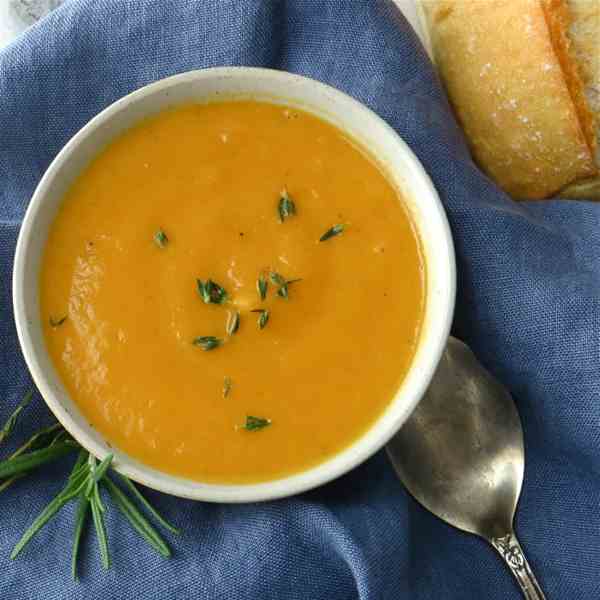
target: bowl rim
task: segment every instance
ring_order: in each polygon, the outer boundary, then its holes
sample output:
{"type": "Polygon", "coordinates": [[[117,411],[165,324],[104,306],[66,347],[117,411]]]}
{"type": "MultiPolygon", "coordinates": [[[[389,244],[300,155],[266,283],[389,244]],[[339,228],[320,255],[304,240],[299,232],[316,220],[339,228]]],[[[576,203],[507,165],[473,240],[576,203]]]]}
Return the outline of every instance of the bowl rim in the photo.
{"type": "MultiPolygon", "coordinates": [[[[23,219],[16,246],[13,270],[13,307],[18,338],[26,362],[35,384],[50,410],[61,424],[83,448],[102,459],[112,451],[108,446],[100,444],[83,428],[77,424],[70,413],[58,399],[34,351],[34,342],[29,331],[24,307],[26,302],[25,275],[26,256],[35,227],[36,217],[48,190],[64,163],[68,163],[71,155],[86,137],[130,103],[165,90],[183,82],[218,77],[277,79],[286,83],[316,86],[329,95],[351,105],[366,119],[379,125],[403,154],[403,159],[429,196],[432,209],[439,222],[440,243],[446,250],[443,257],[447,271],[447,283],[444,302],[445,312],[441,317],[438,330],[430,334],[429,350],[419,366],[420,379],[410,398],[402,398],[403,412],[394,419],[388,418],[390,408],[396,405],[402,395],[399,391],[389,405],[357,439],[324,461],[307,469],[281,478],[257,483],[221,484],[196,481],[161,471],[140,462],[123,451],[115,453],[115,470],[144,485],[162,492],[184,498],[213,502],[232,503],[264,501],[290,496],[312,489],[339,477],[362,463],[383,447],[408,418],[425,392],[445,348],[454,313],[456,288],[456,267],[453,241],[446,214],[436,189],[421,163],[397,132],[373,111],[357,100],[330,85],[304,76],[266,68],[232,66],[194,70],[168,77],[142,87],[113,102],[90,120],[70,138],[49,165],[35,189],[23,219]],[[363,443],[367,434],[374,439],[368,444],[363,443]]],[[[424,343],[422,331],[419,347],[424,343]]]]}

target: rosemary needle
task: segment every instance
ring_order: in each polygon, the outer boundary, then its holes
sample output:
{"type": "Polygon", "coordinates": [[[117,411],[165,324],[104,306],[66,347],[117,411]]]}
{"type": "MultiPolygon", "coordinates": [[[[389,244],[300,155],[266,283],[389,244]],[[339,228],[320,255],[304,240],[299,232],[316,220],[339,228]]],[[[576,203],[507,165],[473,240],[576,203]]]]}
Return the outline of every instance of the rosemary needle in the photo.
{"type": "Polygon", "coordinates": [[[20,414],[27,406],[30,402],[33,395],[33,391],[29,390],[12,413],[4,425],[0,430],[0,444],[10,435],[16,424],[20,414]]]}
{"type": "Polygon", "coordinates": [[[43,428],[31,436],[28,440],[9,456],[10,459],[15,458],[20,455],[29,450],[30,451],[41,449],[47,445],[47,441],[54,439],[55,431],[62,430],[62,426],[58,423],[53,424],[53,425],[43,428]]]}
{"type": "Polygon", "coordinates": [[[164,528],[177,535],[181,533],[179,529],[175,527],[165,520],[158,512],[142,494],[134,483],[126,477],[120,474],[117,475],[123,483],[146,509],[164,528]]]}
{"type": "Polygon", "coordinates": [[[41,465],[59,458],[75,450],[77,445],[70,441],[64,441],[48,447],[28,453],[19,456],[11,459],[10,458],[0,462],[0,479],[5,478],[31,470],[41,465]]]}
{"type": "Polygon", "coordinates": [[[80,544],[85,523],[90,506],[90,502],[83,492],[80,492],[74,534],[72,550],[71,569],[73,579],[78,581],[77,568],[77,563],[80,544]]]}
{"type": "Polygon", "coordinates": [[[0,493],[4,491],[17,480],[22,478],[26,476],[28,474],[26,473],[21,473],[16,475],[15,475],[3,481],[0,485],[0,493]]]}
{"type": "MultiPolygon", "coordinates": [[[[37,432],[29,438],[29,440],[22,445],[8,457],[9,460],[17,457],[24,453],[28,450],[32,451],[44,447],[47,443],[55,434],[54,432],[60,429],[65,433],[58,422],[37,432]]],[[[28,475],[28,470],[9,477],[0,483],[0,493],[4,491],[16,481],[28,475]]]]}
{"type": "Polygon", "coordinates": [[[158,552],[165,557],[171,557],[171,552],[166,543],[160,535],[146,519],[136,508],[118,486],[113,483],[110,478],[106,477],[102,481],[108,490],[114,502],[137,532],[158,552]]]}
{"type": "Polygon", "coordinates": [[[89,500],[92,512],[93,521],[97,536],[100,552],[102,564],[105,570],[110,569],[110,557],[103,514],[103,511],[98,503],[97,496],[93,494],[92,495],[89,500]]]}
{"type": "Polygon", "coordinates": [[[109,454],[98,466],[95,470],[93,477],[94,482],[97,483],[103,478],[111,464],[113,458],[113,454],[109,454]]]}
{"type": "Polygon", "coordinates": [[[23,535],[12,551],[10,557],[12,559],[16,558],[17,556],[29,542],[50,519],[70,500],[81,491],[82,487],[86,480],[80,476],[70,479],[64,489],[52,500],[33,522],[23,535]]]}

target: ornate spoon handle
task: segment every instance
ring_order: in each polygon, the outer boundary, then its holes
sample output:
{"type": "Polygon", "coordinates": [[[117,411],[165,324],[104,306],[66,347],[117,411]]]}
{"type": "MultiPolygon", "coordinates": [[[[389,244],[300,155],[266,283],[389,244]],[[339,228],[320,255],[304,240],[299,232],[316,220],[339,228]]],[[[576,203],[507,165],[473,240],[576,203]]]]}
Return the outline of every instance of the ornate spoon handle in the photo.
{"type": "Polygon", "coordinates": [[[517,538],[513,531],[501,537],[493,538],[489,541],[503,559],[511,571],[518,583],[526,600],[547,600],[539,585],[533,573],[517,538]]]}

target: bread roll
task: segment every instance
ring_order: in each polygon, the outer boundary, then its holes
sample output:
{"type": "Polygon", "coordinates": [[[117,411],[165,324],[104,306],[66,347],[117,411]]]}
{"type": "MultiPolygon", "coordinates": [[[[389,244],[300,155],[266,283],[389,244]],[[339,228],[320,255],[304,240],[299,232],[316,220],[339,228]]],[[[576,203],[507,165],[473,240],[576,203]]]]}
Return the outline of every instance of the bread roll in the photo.
{"type": "MultiPolygon", "coordinates": [[[[572,41],[574,54],[579,65],[584,83],[586,97],[589,105],[596,118],[596,137],[598,141],[596,157],[600,165],[600,0],[568,0],[567,4],[572,14],[572,23],[569,29],[569,36],[572,41]]],[[[596,178],[571,185],[560,192],[560,196],[579,198],[600,199],[600,178],[596,178]]]]}
{"type": "Polygon", "coordinates": [[[595,157],[596,145],[594,119],[584,92],[584,85],[575,57],[582,49],[577,46],[572,49],[567,32],[570,22],[569,9],[564,0],[423,0],[435,60],[457,116],[465,131],[475,160],[502,188],[517,198],[543,198],[554,194],[570,183],[594,176],[598,173],[595,157]]]}

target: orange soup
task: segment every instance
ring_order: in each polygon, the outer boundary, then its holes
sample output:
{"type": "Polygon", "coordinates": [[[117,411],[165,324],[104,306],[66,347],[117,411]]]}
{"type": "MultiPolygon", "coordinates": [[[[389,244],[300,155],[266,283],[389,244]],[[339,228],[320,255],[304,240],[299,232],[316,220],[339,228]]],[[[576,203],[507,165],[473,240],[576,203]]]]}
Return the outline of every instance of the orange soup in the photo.
{"type": "Polygon", "coordinates": [[[355,441],[381,414],[397,392],[416,352],[424,311],[424,264],[417,235],[401,197],[375,162],[360,147],[332,125],[297,109],[256,101],[232,101],[201,105],[184,105],[158,114],[121,135],[101,152],[72,185],[50,230],[41,273],[41,311],[48,351],[70,395],[91,424],[114,446],[158,470],[208,482],[238,483],[264,481],[302,471],[321,462],[355,441]]]}

